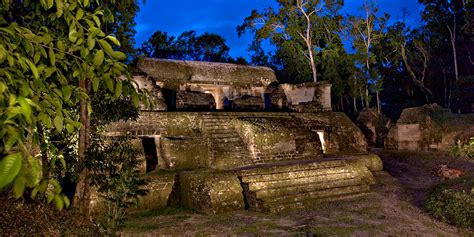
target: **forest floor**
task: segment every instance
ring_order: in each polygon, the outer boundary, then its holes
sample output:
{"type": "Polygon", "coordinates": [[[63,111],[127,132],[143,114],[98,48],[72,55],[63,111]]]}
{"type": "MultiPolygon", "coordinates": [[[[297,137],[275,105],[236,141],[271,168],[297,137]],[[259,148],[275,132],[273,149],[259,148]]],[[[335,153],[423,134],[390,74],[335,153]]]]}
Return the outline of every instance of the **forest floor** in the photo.
{"type": "Polygon", "coordinates": [[[199,214],[188,210],[168,208],[163,210],[157,210],[135,213],[131,215],[122,234],[126,236],[155,236],[159,235],[200,236],[214,235],[219,236],[237,235],[242,236],[266,236],[270,235],[285,236],[454,236],[474,236],[474,231],[454,227],[436,220],[422,210],[422,205],[430,189],[442,181],[433,171],[440,163],[466,171],[466,175],[474,177],[474,162],[449,156],[445,154],[429,152],[412,152],[390,151],[379,149],[372,149],[373,153],[380,155],[384,163],[384,170],[375,174],[378,182],[368,194],[355,198],[319,204],[303,209],[274,214],[245,211],[233,212],[212,216],[199,214]]]}

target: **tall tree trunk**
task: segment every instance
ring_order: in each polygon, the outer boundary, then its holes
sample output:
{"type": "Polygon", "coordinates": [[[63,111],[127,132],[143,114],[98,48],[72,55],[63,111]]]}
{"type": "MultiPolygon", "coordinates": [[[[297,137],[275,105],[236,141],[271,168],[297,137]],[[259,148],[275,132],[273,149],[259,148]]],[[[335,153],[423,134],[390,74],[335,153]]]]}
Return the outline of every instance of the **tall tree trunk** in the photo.
{"type": "MultiPolygon", "coordinates": [[[[78,152],[79,164],[84,165],[87,159],[86,154],[89,145],[90,133],[90,118],[88,110],[88,105],[90,98],[86,99],[81,99],[80,104],[80,122],[83,124],[79,132],[79,145],[78,152]]],[[[89,170],[85,167],[80,173],[78,179],[75,193],[73,201],[73,205],[84,215],[89,216],[90,212],[90,195],[89,174],[89,170]]],[[[88,79],[80,80],[79,83],[80,88],[86,92],[89,97],[90,93],[90,83],[88,79]]]]}
{"type": "Polygon", "coordinates": [[[377,105],[377,109],[378,113],[381,113],[381,108],[379,95],[379,91],[377,89],[376,91],[376,95],[377,105]]]}
{"type": "Polygon", "coordinates": [[[353,106],[354,114],[356,114],[358,112],[356,98],[354,95],[353,100],[353,106]]]}
{"type": "Polygon", "coordinates": [[[448,28],[450,35],[450,40],[452,48],[453,53],[453,57],[455,76],[455,81],[457,82],[459,78],[458,69],[457,55],[456,44],[456,26],[457,24],[456,19],[456,15],[454,15],[454,21],[453,30],[448,24],[447,27],[448,28]]]}

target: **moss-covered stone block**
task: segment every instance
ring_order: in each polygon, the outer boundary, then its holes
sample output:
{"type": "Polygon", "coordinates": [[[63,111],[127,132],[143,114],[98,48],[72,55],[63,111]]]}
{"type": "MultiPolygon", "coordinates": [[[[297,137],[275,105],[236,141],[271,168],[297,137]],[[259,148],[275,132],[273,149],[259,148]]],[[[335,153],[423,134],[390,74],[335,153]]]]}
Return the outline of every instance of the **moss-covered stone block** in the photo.
{"type": "Polygon", "coordinates": [[[383,169],[383,163],[379,156],[374,154],[355,154],[351,155],[343,155],[348,158],[350,159],[346,160],[350,163],[357,163],[361,164],[366,167],[371,171],[373,172],[382,171],[383,169]]]}
{"type": "Polygon", "coordinates": [[[209,152],[207,141],[207,139],[200,138],[184,137],[166,137],[161,139],[160,143],[161,153],[162,160],[166,163],[167,168],[170,170],[175,170],[194,169],[203,168],[208,166],[209,152]]]}
{"type": "Polygon", "coordinates": [[[300,127],[299,119],[273,118],[242,118],[231,121],[246,144],[255,161],[262,162],[303,159],[316,159],[322,157],[322,146],[318,135],[310,130],[300,127]]]}
{"type": "Polygon", "coordinates": [[[180,184],[181,202],[183,206],[206,214],[211,214],[222,213],[227,211],[240,210],[244,209],[244,202],[242,192],[242,188],[237,173],[233,172],[201,171],[192,172],[188,171],[184,171],[180,173],[180,184]]]}
{"type": "Polygon", "coordinates": [[[138,203],[138,207],[133,209],[140,210],[149,210],[162,208],[166,207],[170,197],[173,187],[175,183],[175,178],[177,174],[170,172],[171,173],[166,173],[150,174],[146,176],[147,184],[143,188],[149,191],[146,196],[139,197],[138,203]]]}
{"type": "MultiPolygon", "coordinates": [[[[174,184],[175,186],[176,173],[172,172],[153,172],[155,173],[150,173],[144,176],[146,180],[147,184],[141,188],[147,190],[147,195],[138,197],[138,205],[129,209],[133,210],[149,210],[163,208],[167,206],[174,184]]],[[[95,216],[101,215],[106,213],[107,209],[106,202],[105,198],[98,192],[96,187],[91,187],[91,200],[90,204],[91,208],[91,214],[95,216]]]]}

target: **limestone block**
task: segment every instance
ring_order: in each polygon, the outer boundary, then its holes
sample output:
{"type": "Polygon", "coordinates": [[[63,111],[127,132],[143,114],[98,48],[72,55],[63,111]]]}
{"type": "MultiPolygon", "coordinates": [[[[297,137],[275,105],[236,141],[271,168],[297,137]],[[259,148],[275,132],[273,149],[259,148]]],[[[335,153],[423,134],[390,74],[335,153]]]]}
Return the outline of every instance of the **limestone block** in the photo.
{"type": "Polygon", "coordinates": [[[398,141],[403,142],[415,142],[420,141],[422,140],[422,136],[420,128],[420,124],[398,124],[397,127],[397,135],[398,141]]]}
{"type": "Polygon", "coordinates": [[[180,172],[180,184],[181,202],[183,206],[206,214],[213,214],[236,210],[241,210],[245,208],[242,192],[243,191],[239,181],[237,173],[233,172],[222,172],[202,171],[190,172],[180,172]]]}
{"type": "Polygon", "coordinates": [[[152,174],[146,177],[147,183],[144,189],[148,190],[147,195],[140,197],[139,200],[137,210],[149,210],[163,208],[167,206],[168,200],[172,191],[173,186],[175,182],[176,173],[166,173],[162,174],[152,174]]]}
{"type": "MultiPolygon", "coordinates": [[[[168,200],[172,191],[173,186],[175,182],[176,173],[164,173],[158,174],[156,173],[145,176],[146,181],[147,181],[146,185],[141,188],[148,190],[147,194],[138,198],[138,206],[130,208],[133,210],[147,210],[163,208],[167,206],[168,200]]],[[[91,211],[92,215],[97,215],[104,214],[107,210],[106,204],[106,200],[98,192],[96,187],[92,186],[91,189],[91,203],[90,201],[91,211]]]]}
{"type": "Polygon", "coordinates": [[[344,158],[349,158],[348,162],[351,163],[355,163],[360,164],[366,167],[371,171],[373,172],[382,171],[383,169],[383,163],[379,156],[374,154],[359,154],[355,155],[344,155],[344,158]]]}
{"type": "Polygon", "coordinates": [[[166,169],[173,170],[194,169],[203,168],[208,166],[209,152],[207,140],[202,138],[180,137],[166,137],[160,139],[160,152],[161,158],[166,164],[166,169]]]}

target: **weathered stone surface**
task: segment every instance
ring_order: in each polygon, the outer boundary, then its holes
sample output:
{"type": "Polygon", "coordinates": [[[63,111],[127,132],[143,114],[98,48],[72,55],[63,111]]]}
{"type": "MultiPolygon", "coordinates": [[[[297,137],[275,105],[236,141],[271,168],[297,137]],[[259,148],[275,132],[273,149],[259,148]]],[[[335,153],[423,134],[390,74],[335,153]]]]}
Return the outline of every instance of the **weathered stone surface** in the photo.
{"type": "Polygon", "coordinates": [[[208,144],[207,140],[203,138],[181,137],[165,137],[161,138],[160,151],[160,155],[161,159],[165,165],[165,169],[174,170],[195,169],[208,167],[208,161],[209,153],[208,144]]]}
{"type": "Polygon", "coordinates": [[[242,188],[237,173],[233,172],[194,171],[196,172],[180,172],[180,179],[181,201],[183,206],[206,214],[214,214],[234,210],[241,210],[245,207],[242,192],[242,188]]]}
{"type": "MultiPolygon", "coordinates": [[[[146,179],[147,183],[143,188],[149,191],[148,192],[147,195],[139,197],[138,202],[138,206],[130,208],[133,210],[149,210],[162,208],[166,207],[175,181],[176,173],[155,172],[149,174],[143,177],[146,179]]],[[[96,188],[92,187],[91,192],[91,211],[93,215],[98,215],[106,213],[106,200],[100,196],[96,188]]]]}
{"type": "Polygon", "coordinates": [[[359,127],[364,134],[369,145],[372,146],[383,147],[384,141],[388,133],[389,129],[391,125],[391,121],[382,114],[373,109],[369,108],[364,108],[358,115],[356,121],[357,126],[359,127]]]}
{"type": "Polygon", "coordinates": [[[390,149],[409,150],[435,150],[446,151],[455,145],[457,141],[465,141],[474,136],[474,114],[460,115],[453,114],[448,110],[443,108],[435,104],[420,107],[408,108],[402,111],[400,118],[395,125],[391,127],[387,137],[385,147],[390,149]]]}
{"type": "Polygon", "coordinates": [[[320,200],[323,200],[358,194],[369,190],[371,184],[375,184],[375,180],[369,169],[364,165],[360,163],[350,162],[343,160],[332,160],[307,163],[292,163],[261,167],[254,167],[242,170],[240,175],[244,189],[244,195],[251,210],[276,211],[287,209],[289,207],[304,207],[305,204],[320,200]]]}
{"type": "MultiPolygon", "coordinates": [[[[330,153],[366,153],[367,144],[363,135],[360,130],[345,114],[334,112],[312,113],[264,112],[221,112],[217,113],[209,112],[142,112],[140,117],[137,121],[119,122],[109,125],[107,135],[117,135],[131,133],[138,137],[157,136],[201,141],[199,146],[201,150],[208,150],[207,161],[201,163],[210,168],[223,169],[228,169],[270,161],[307,158],[311,159],[321,157],[320,148],[321,141],[325,144],[325,152],[330,153]],[[248,142],[251,140],[244,141],[243,131],[234,127],[233,121],[243,121],[247,119],[254,119],[263,121],[262,126],[266,127],[275,125],[275,129],[258,131],[254,141],[261,140],[257,145],[257,150],[248,142]],[[283,131],[283,135],[278,135],[279,128],[283,131]],[[280,145],[276,142],[271,142],[280,139],[280,145]],[[280,154],[272,152],[278,149],[280,154]],[[261,154],[255,155],[259,149],[261,154]],[[317,133],[322,133],[320,139],[317,133]]],[[[163,168],[171,168],[166,165],[166,160],[161,160],[158,165],[163,168]]],[[[161,154],[161,141],[156,146],[161,154]]],[[[256,128],[259,126],[248,124],[256,128]]],[[[193,147],[197,148],[197,143],[193,147]]]]}
{"type": "Polygon", "coordinates": [[[176,106],[177,110],[212,110],[216,108],[216,103],[213,96],[212,95],[208,93],[204,93],[189,91],[178,91],[176,97],[176,106]]]}
{"type": "Polygon", "coordinates": [[[166,207],[170,197],[171,192],[175,182],[176,173],[166,173],[160,172],[162,173],[155,173],[151,174],[146,177],[147,183],[143,188],[148,190],[147,195],[140,197],[139,200],[137,210],[150,210],[162,208],[166,207]]]}
{"type": "Polygon", "coordinates": [[[233,123],[236,129],[245,142],[253,158],[256,163],[269,163],[272,161],[278,161],[304,159],[315,159],[322,158],[322,147],[317,133],[311,131],[300,127],[302,121],[297,119],[275,118],[242,118],[233,120],[233,123]]]}
{"type": "Polygon", "coordinates": [[[232,102],[232,108],[233,110],[242,111],[260,111],[264,109],[264,102],[262,98],[263,97],[253,96],[243,96],[243,97],[235,99],[232,102]]]}
{"type": "Polygon", "coordinates": [[[308,83],[305,83],[293,85],[294,84],[283,84],[282,87],[286,95],[288,103],[291,109],[295,110],[299,112],[313,112],[332,111],[331,98],[330,84],[326,82],[319,82],[317,83],[312,82],[308,83]]]}
{"type": "Polygon", "coordinates": [[[236,87],[265,86],[272,82],[276,82],[276,76],[272,69],[265,67],[246,66],[234,64],[208,62],[175,60],[143,58],[138,61],[137,67],[149,76],[164,84],[163,87],[168,88],[177,88],[181,85],[187,83],[218,85],[231,85],[236,87]]]}
{"type": "Polygon", "coordinates": [[[294,117],[303,119],[301,126],[316,131],[322,131],[325,133],[326,153],[367,153],[367,143],[363,134],[360,130],[344,113],[338,112],[325,112],[323,113],[296,113],[292,114],[294,117]]]}

